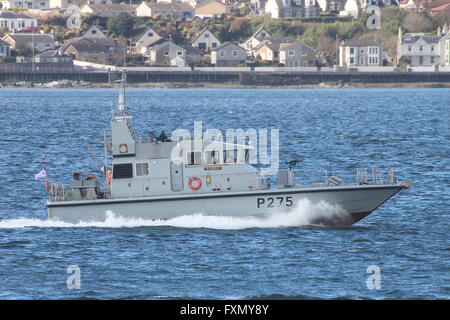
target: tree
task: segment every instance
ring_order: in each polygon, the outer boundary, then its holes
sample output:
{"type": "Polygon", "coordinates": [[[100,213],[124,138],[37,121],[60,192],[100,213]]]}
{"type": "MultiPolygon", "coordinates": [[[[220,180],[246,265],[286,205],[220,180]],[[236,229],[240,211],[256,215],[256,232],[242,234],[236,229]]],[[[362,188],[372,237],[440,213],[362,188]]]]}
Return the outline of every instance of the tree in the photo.
{"type": "Polygon", "coordinates": [[[432,21],[428,17],[423,14],[419,14],[415,12],[409,12],[407,16],[404,18],[402,26],[404,29],[410,32],[427,32],[433,30],[434,28],[432,21]]]}
{"type": "Polygon", "coordinates": [[[116,16],[109,19],[107,25],[109,31],[113,34],[117,36],[122,36],[127,38],[131,36],[133,33],[133,29],[135,21],[133,17],[126,13],[121,13],[116,16]]]}

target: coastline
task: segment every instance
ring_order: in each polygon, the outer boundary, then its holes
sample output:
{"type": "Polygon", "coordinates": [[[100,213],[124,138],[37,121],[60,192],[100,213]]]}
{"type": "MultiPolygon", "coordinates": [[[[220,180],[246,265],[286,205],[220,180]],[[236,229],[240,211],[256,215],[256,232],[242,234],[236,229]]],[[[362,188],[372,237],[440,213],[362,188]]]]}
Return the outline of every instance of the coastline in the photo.
{"type": "MultiPolygon", "coordinates": [[[[371,83],[356,82],[352,83],[344,82],[324,82],[317,84],[287,85],[243,85],[236,83],[221,83],[201,82],[197,83],[167,82],[160,82],[156,83],[128,83],[127,87],[131,89],[284,89],[375,89],[386,89],[390,88],[405,89],[420,89],[443,88],[450,88],[450,83],[436,82],[421,82],[403,83],[399,82],[371,83]]],[[[0,83],[0,89],[16,89],[20,88],[25,89],[110,89],[117,88],[118,84],[102,83],[93,83],[81,81],[60,80],[47,83],[33,83],[24,81],[20,81],[15,83],[0,83]]]]}

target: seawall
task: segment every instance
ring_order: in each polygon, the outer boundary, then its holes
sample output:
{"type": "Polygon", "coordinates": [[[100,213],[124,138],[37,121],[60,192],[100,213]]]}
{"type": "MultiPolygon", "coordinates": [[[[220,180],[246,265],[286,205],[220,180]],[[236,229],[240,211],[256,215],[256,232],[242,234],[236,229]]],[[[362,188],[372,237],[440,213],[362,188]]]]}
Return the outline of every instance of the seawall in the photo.
{"type": "MultiPolygon", "coordinates": [[[[136,72],[128,71],[127,76],[128,83],[187,83],[194,84],[198,83],[229,84],[248,86],[285,86],[308,85],[317,85],[321,83],[350,84],[359,84],[420,83],[431,83],[450,84],[450,72],[279,72],[225,71],[218,72],[202,71],[166,71],[136,72]]],[[[83,81],[93,83],[111,83],[120,78],[120,72],[94,71],[87,71],[79,72],[0,72],[0,83],[15,83],[21,81],[36,83],[43,83],[67,79],[65,80],[83,81]]]]}

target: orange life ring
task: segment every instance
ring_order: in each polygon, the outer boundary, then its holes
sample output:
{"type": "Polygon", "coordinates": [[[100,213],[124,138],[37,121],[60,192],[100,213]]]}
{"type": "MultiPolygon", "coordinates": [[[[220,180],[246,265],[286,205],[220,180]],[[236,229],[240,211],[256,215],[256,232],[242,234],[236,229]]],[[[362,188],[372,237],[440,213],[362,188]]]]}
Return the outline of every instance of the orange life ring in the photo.
{"type": "Polygon", "coordinates": [[[190,189],[193,190],[199,190],[201,188],[202,184],[202,182],[200,178],[196,177],[191,177],[189,180],[188,184],[190,189]],[[193,181],[197,182],[196,183],[196,185],[193,185],[193,181]]]}

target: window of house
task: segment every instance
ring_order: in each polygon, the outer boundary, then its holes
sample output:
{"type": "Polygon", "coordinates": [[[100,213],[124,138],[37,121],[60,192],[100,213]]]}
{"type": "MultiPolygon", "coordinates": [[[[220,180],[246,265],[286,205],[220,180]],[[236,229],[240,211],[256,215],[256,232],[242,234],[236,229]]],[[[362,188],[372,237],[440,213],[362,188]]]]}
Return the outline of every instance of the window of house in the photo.
{"type": "Polygon", "coordinates": [[[266,37],[266,33],[264,31],[263,33],[262,31],[261,36],[265,38],[266,37]]]}
{"type": "Polygon", "coordinates": [[[204,36],[204,38],[208,38],[211,36],[207,33],[205,33],[204,36]]]}
{"type": "Polygon", "coordinates": [[[211,46],[213,47],[211,48],[216,48],[217,47],[217,43],[215,42],[213,42],[211,46]]]}
{"type": "Polygon", "coordinates": [[[354,64],[354,58],[352,57],[350,57],[349,62],[350,60],[350,64],[354,64]]]}
{"type": "Polygon", "coordinates": [[[219,56],[224,57],[225,56],[225,52],[226,51],[222,50],[220,51],[219,52],[219,56]]]}
{"type": "Polygon", "coordinates": [[[420,56],[419,59],[419,65],[422,65],[423,63],[423,56],[420,56]]]}
{"type": "Polygon", "coordinates": [[[147,163],[136,163],[136,176],[148,176],[149,174],[149,164],[147,163]]]}
{"type": "Polygon", "coordinates": [[[302,48],[302,56],[307,56],[307,52],[306,48],[302,48]]]}
{"type": "Polygon", "coordinates": [[[177,51],[177,56],[182,56],[183,54],[183,52],[181,51],[177,51]]]}
{"type": "Polygon", "coordinates": [[[292,50],[289,50],[288,52],[288,56],[294,56],[295,54],[296,53],[292,50]]]}
{"type": "Polygon", "coordinates": [[[165,51],[164,54],[164,56],[169,56],[169,51],[165,51]]]}
{"type": "Polygon", "coordinates": [[[237,55],[238,57],[238,51],[237,50],[233,50],[232,52],[232,56],[236,57],[237,55]]]}
{"type": "Polygon", "coordinates": [[[431,46],[431,51],[434,51],[434,46],[431,46]]]}
{"type": "Polygon", "coordinates": [[[434,56],[431,56],[430,58],[430,62],[433,63],[435,62],[434,56]]]}
{"type": "Polygon", "coordinates": [[[408,46],[408,51],[411,51],[412,49],[412,47],[410,46],[408,46]]]}
{"type": "Polygon", "coordinates": [[[148,32],[148,37],[153,37],[153,33],[152,32],[148,32]]]}
{"type": "Polygon", "coordinates": [[[96,34],[97,32],[97,30],[91,30],[92,35],[93,34],[96,34]]]}
{"type": "Polygon", "coordinates": [[[350,49],[350,54],[354,54],[354,49],[352,46],[350,49]]]}
{"type": "Polygon", "coordinates": [[[420,46],[419,49],[421,51],[423,51],[423,46],[420,46]]]}

